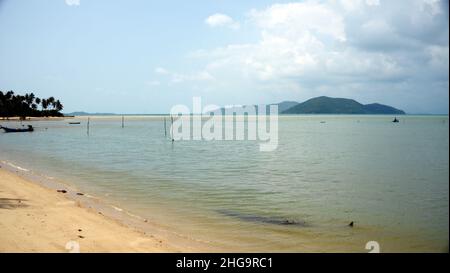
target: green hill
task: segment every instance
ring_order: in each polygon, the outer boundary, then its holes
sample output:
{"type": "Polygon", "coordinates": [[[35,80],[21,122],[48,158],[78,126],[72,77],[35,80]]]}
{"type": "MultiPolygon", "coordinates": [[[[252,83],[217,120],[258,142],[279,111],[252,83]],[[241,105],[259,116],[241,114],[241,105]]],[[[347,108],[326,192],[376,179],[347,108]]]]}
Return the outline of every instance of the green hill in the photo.
{"type": "Polygon", "coordinates": [[[394,114],[401,115],[406,113],[401,110],[389,106],[376,103],[364,105],[356,101],[351,99],[341,98],[332,98],[323,96],[321,97],[317,97],[298,104],[282,112],[284,114],[394,114]]]}
{"type": "Polygon", "coordinates": [[[300,104],[299,103],[294,101],[283,101],[283,102],[276,104],[278,105],[278,109],[279,113],[281,113],[295,106],[296,105],[300,104]]]}

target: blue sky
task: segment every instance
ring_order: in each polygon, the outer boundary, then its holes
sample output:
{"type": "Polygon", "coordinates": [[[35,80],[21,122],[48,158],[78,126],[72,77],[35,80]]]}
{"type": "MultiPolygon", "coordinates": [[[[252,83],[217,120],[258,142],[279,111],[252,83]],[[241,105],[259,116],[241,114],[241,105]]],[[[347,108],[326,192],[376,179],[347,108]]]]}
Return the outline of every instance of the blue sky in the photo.
{"type": "Polygon", "coordinates": [[[19,92],[33,92],[41,97],[56,96],[65,104],[65,112],[77,111],[131,113],[167,113],[174,104],[192,105],[192,96],[201,96],[204,104],[211,103],[219,105],[272,103],[287,100],[303,101],[309,98],[322,95],[353,98],[363,103],[378,102],[392,105],[411,113],[448,113],[449,79],[448,1],[430,0],[398,0],[260,1],[203,0],[198,1],[71,0],[0,0],[0,91],[13,90],[19,92]]]}

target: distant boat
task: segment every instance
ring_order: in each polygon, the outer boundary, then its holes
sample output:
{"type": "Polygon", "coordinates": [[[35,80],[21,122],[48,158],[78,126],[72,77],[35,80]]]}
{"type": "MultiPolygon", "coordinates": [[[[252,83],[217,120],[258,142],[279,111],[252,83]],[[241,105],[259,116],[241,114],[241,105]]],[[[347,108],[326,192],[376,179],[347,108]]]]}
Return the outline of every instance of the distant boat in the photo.
{"type": "Polygon", "coordinates": [[[69,124],[73,125],[80,124],[82,123],[78,122],[69,122],[69,124]]]}
{"type": "Polygon", "coordinates": [[[17,128],[17,129],[5,127],[1,127],[5,132],[6,133],[23,132],[30,132],[34,131],[34,127],[33,129],[32,125],[28,125],[28,127],[26,128],[20,128],[22,129],[17,128]]]}
{"type": "Polygon", "coordinates": [[[398,123],[400,121],[395,117],[393,121],[391,122],[395,123],[398,123]]]}

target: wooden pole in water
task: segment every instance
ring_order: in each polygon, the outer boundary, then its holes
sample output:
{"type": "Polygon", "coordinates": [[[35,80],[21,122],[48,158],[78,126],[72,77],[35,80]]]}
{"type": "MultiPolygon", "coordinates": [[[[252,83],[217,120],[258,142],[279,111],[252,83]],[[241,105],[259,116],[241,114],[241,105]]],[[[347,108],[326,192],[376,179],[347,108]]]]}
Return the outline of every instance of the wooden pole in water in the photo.
{"type": "Polygon", "coordinates": [[[171,136],[172,142],[174,142],[173,133],[173,118],[171,114],[171,136]]]}
{"type": "Polygon", "coordinates": [[[124,116],[122,116],[122,128],[124,128],[124,116]]]}
{"type": "Polygon", "coordinates": [[[87,126],[87,135],[89,135],[89,129],[90,121],[90,117],[88,117],[87,126]]]}
{"type": "Polygon", "coordinates": [[[164,129],[165,137],[167,137],[166,123],[166,117],[164,117],[164,129]]]}

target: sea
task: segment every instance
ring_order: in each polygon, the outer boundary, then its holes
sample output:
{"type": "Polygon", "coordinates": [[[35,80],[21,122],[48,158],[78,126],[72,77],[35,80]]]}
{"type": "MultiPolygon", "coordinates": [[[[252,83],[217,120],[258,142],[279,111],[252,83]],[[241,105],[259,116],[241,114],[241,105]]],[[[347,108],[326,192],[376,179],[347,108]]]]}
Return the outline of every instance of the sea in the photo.
{"type": "MultiPolygon", "coordinates": [[[[278,117],[278,146],[272,151],[261,151],[259,140],[170,140],[170,118],[162,115],[144,116],[125,116],[122,123],[122,116],[90,116],[87,131],[87,116],[61,120],[23,121],[23,125],[33,124],[35,131],[30,133],[0,133],[0,161],[21,171],[69,185],[119,210],[142,219],[165,233],[205,245],[213,251],[266,252],[369,252],[374,250],[384,252],[443,252],[449,250],[449,116],[407,115],[398,117],[400,123],[392,123],[393,116],[351,115],[283,115],[278,117]],[[68,124],[77,121],[81,124],[68,124]]],[[[1,126],[18,127],[21,122],[0,120],[1,126]]]]}

